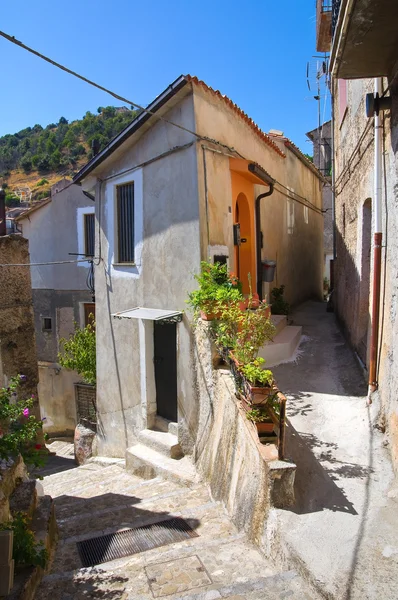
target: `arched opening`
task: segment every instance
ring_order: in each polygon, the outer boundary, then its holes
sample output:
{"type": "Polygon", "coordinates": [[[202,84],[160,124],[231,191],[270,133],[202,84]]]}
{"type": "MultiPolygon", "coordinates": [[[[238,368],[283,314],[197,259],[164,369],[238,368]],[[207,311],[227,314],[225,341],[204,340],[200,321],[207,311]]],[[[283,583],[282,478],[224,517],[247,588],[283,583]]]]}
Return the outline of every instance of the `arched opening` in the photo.
{"type": "Polygon", "coordinates": [[[369,197],[364,203],[362,207],[362,215],[361,266],[359,293],[358,320],[358,353],[364,364],[367,364],[368,338],[368,334],[370,321],[369,314],[370,280],[371,268],[371,248],[372,226],[372,215],[371,200],[369,197]]]}
{"type": "Polygon", "coordinates": [[[251,276],[251,282],[252,290],[256,291],[256,278],[253,269],[253,260],[254,244],[251,215],[248,200],[244,193],[240,193],[237,198],[235,210],[235,222],[240,225],[240,233],[241,241],[240,245],[236,246],[235,257],[235,262],[237,270],[237,274],[242,283],[244,294],[248,294],[250,290],[249,281],[249,273],[251,276]]]}

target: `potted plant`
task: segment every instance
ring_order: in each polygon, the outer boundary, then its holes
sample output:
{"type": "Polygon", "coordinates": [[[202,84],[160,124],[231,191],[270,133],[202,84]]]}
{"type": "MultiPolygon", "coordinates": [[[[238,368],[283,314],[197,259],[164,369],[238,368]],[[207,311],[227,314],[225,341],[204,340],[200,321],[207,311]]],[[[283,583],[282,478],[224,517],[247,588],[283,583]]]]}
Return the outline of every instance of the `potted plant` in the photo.
{"type": "Polygon", "coordinates": [[[288,315],[290,311],[290,306],[288,302],[284,298],[284,294],[285,286],[281,285],[280,287],[274,287],[271,292],[271,308],[272,314],[277,315],[288,315]]]}
{"type": "Polygon", "coordinates": [[[246,414],[247,419],[256,425],[257,431],[259,434],[268,433],[272,433],[274,430],[274,423],[269,417],[264,410],[262,410],[255,408],[250,410],[246,414]]]}
{"type": "Polygon", "coordinates": [[[243,297],[241,289],[241,284],[234,274],[228,273],[227,264],[214,263],[202,261],[200,274],[194,276],[200,287],[189,294],[188,304],[194,309],[195,316],[209,321],[219,317],[224,306],[232,302],[239,302],[243,297]]]}
{"type": "Polygon", "coordinates": [[[75,332],[68,340],[62,339],[63,351],[58,354],[59,363],[65,368],[76,371],[84,381],[75,383],[76,397],[76,405],[78,421],[75,431],[75,459],[78,464],[84,463],[86,459],[92,456],[94,439],[97,426],[96,391],[96,345],[95,324],[90,314],[90,323],[82,329],[75,324],[75,332]]]}
{"type": "Polygon", "coordinates": [[[271,371],[263,368],[262,367],[265,361],[262,358],[258,357],[250,362],[240,366],[240,371],[242,374],[248,387],[248,393],[251,403],[255,405],[264,403],[273,392],[273,375],[271,371]]]}

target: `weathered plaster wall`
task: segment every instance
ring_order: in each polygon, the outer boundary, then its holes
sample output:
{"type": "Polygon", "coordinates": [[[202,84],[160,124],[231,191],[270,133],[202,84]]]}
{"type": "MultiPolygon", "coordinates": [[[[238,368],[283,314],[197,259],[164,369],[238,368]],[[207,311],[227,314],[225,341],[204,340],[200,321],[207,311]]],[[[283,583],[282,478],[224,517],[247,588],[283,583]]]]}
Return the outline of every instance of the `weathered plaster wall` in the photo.
{"type": "MultiPolygon", "coordinates": [[[[365,364],[369,363],[370,311],[372,300],[373,254],[374,210],[373,198],[374,163],[374,138],[373,121],[365,117],[365,94],[373,91],[374,80],[347,81],[348,93],[348,105],[344,114],[339,114],[340,103],[338,85],[334,86],[336,170],[336,237],[337,245],[335,306],[337,313],[350,341],[365,364]],[[370,211],[370,226],[366,224],[366,212],[370,211]]],[[[380,355],[378,379],[382,411],[390,438],[394,466],[398,467],[398,409],[397,394],[398,386],[397,363],[398,333],[397,303],[398,291],[397,267],[398,261],[398,242],[396,234],[398,227],[397,205],[398,201],[397,153],[398,147],[398,87],[393,84],[390,93],[393,99],[392,110],[382,116],[384,141],[382,195],[383,230],[382,283],[379,339],[380,355]]]]}
{"type": "MultiPolygon", "coordinates": [[[[74,330],[74,322],[84,325],[81,319],[81,303],[92,302],[92,296],[86,285],[89,263],[47,265],[32,267],[33,304],[36,338],[37,356],[40,365],[39,372],[39,395],[42,413],[46,418],[44,429],[49,433],[70,433],[76,425],[75,397],[73,384],[82,378],[75,373],[66,371],[58,363],[59,342],[62,337],[68,338],[74,330]],[[43,318],[52,318],[52,328],[49,332],[43,329],[43,318]]],[[[74,261],[83,259],[75,254],[84,252],[84,214],[94,213],[94,203],[83,194],[80,186],[72,185],[70,180],[64,179],[51,187],[51,202],[22,218],[19,223],[23,230],[23,234],[29,241],[31,263],[47,263],[55,261],[74,261]]]]}
{"type": "MultiPolygon", "coordinates": [[[[261,201],[261,222],[264,239],[262,258],[277,260],[276,278],[271,286],[286,284],[285,297],[292,305],[310,297],[322,298],[323,261],[323,216],[308,208],[308,216],[303,206],[287,198],[285,194],[275,190],[273,195],[261,201]]],[[[219,98],[201,88],[194,87],[194,99],[197,130],[201,135],[220,141],[250,160],[258,163],[275,179],[298,194],[307,198],[320,209],[322,205],[321,188],[319,180],[309,168],[304,164],[287,148],[283,147],[286,158],[280,156],[257,136],[250,126],[219,98]]],[[[214,144],[213,150],[198,151],[199,190],[201,202],[200,215],[202,222],[206,223],[208,213],[209,226],[201,229],[201,250],[203,259],[209,255],[209,245],[228,245],[231,268],[236,270],[232,231],[236,188],[230,181],[231,177],[228,151],[214,144]]],[[[249,200],[254,207],[255,196],[268,190],[267,186],[255,185],[249,200]]],[[[288,194],[287,189],[278,188],[288,194]]]]}
{"type": "MultiPolygon", "coordinates": [[[[102,259],[95,271],[97,308],[97,400],[100,422],[99,453],[123,457],[126,448],[134,443],[137,433],[152,422],[155,390],[153,383],[153,323],[113,318],[111,314],[138,306],[176,310],[184,310],[188,291],[194,288],[193,272],[198,272],[200,266],[198,206],[196,172],[196,150],[194,145],[139,168],[140,165],[173,148],[193,141],[191,135],[160,122],[147,131],[136,143],[127,142],[122,153],[115,152],[98,175],[104,181],[96,187],[97,211],[97,250],[102,259]],[[135,181],[136,235],[136,266],[121,266],[114,263],[114,196],[116,184],[129,181],[135,181]],[[119,179],[116,174],[127,169],[132,169],[119,179]]],[[[185,439],[186,449],[193,445],[188,432],[192,429],[196,411],[190,356],[191,352],[191,336],[188,319],[186,315],[177,328],[177,357],[178,405],[180,433],[185,439]]],[[[191,129],[195,126],[191,99],[187,98],[177,107],[169,112],[167,117],[191,129]]]]}
{"type": "MultiPolygon", "coordinates": [[[[22,389],[22,394],[28,396],[33,394],[37,397],[38,372],[32,302],[30,267],[0,267],[1,284],[0,289],[0,387],[6,386],[11,377],[20,374],[26,375],[27,380],[22,389]]],[[[29,264],[28,241],[19,235],[12,235],[0,237],[0,264],[29,264]]],[[[38,400],[34,410],[36,416],[40,418],[39,404],[38,400]]]]}
{"type": "Polygon", "coordinates": [[[214,498],[223,502],[238,528],[246,530],[252,540],[259,544],[264,530],[270,505],[269,494],[269,467],[259,450],[258,444],[249,432],[250,423],[245,423],[239,411],[235,399],[234,382],[228,370],[222,369],[213,369],[211,343],[208,336],[208,325],[199,321],[195,334],[195,357],[199,410],[198,425],[194,456],[197,468],[209,485],[214,498]]]}

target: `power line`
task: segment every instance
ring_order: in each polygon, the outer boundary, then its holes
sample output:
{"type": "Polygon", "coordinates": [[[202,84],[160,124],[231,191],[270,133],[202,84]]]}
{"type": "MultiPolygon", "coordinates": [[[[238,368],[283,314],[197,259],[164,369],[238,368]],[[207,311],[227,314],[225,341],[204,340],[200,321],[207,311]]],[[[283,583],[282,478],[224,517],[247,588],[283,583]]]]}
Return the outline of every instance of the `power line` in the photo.
{"type": "Polygon", "coordinates": [[[90,257],[90,258],[85,259],[62,261],[57,261],[38,263],[23,263],[17,264],[13,263],[5,264],[0,264],[0,267],[19,267],[46,266],[50,265],[69,264],[74,264],[78,263],[89,262],[93,260],[94,259],[90,257]]]}

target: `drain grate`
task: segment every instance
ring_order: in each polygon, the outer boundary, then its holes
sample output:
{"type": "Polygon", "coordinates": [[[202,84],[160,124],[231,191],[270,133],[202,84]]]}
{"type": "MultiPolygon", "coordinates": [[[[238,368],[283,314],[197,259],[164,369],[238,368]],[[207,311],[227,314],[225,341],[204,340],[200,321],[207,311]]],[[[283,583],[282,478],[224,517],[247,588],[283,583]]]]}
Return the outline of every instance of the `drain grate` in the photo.
{"type": "Polygon", "coordinates": [[[77,546],[82,565],[84,567],[93,566],[113,560],[145,551],[158,547],[199,536],[183,519],[177,517],[153,524],[109,534],[94,538],[77,542],[77,546]]]}

